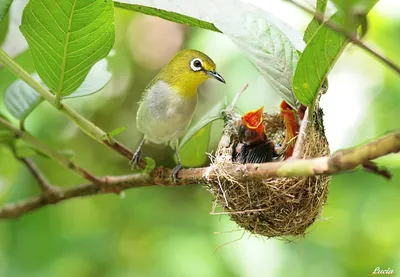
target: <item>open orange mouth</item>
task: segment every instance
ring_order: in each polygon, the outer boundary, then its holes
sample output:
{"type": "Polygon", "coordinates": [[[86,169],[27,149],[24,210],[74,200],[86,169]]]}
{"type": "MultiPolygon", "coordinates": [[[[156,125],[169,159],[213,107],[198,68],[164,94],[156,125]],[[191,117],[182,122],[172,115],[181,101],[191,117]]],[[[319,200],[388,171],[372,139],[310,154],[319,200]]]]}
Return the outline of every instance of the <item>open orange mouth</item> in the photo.
{"type": "Polygon", "coordinates": [[[283,145],[287,146],[286,154],[286,158],[292,156],[296,139],[293,138],[298,135],[299,129],[299,125],[295,116],[295,112],[292,107],[288,105],[285,101],[282,101],[281,105],[280,106],[281,111],[280,114],[283,119],[285,125],[286,131],[285,137],[283,145]]]}
{"type": "Polygon", "coordinates": [[[263,112],[264,106],[263,106],[259,108],[259,109],[247,112],[247,113],[242,116],[242,121],[245,127],[255,130],[259,135],[263,134],[264,130],[264,127],[262,123],[263,121],[263,112]]]}

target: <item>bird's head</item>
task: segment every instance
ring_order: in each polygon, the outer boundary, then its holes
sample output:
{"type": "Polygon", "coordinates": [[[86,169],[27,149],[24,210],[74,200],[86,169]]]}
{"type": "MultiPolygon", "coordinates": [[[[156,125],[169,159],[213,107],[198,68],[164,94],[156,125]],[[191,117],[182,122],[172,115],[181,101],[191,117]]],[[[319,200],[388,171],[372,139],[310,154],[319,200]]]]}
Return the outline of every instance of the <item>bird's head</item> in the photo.
{"type": "Polygon", "coordinates": [[[239,131],[239,140],[249,144],[258,142],[266,140],[265,139],[264,127],[263,120],[263,106],[256,110],[250,111],[243,115],[241,125],[239,131]]]}
{"type": "Polygon", "coordinates": [[[166,65],[160,73],[159,77],[179,93],[183,96],[192,96],[197,93],[197,89],[203,82],[209,78],[213,78],[225,84],[225,81],[221,75],[216,72],[216,64],[205,54],[196,50],[187,49],[177,53],[167,66],[166,65]]]}

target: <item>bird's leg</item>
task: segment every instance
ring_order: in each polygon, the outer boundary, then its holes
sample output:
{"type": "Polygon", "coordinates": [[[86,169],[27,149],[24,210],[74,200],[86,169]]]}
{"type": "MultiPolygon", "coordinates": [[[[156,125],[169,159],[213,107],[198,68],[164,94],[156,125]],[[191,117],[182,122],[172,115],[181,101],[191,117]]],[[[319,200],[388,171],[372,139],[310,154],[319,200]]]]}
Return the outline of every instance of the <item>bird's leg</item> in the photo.
{"type": "Polygon", "coordinates": [[[177,166],[174,167],[171,174],[171,177],[174,183],[177,181],[177,176],[180,170],[183,168],[182,165],[178,151],[178,147],[176,147],[175,150],[175,152],[178,162],[177,166]]]}
{"type": "Polygon", "coordinates": [[[131,169],[133,169],[139,164],[141,156],[141,149],[145,141],[145,138],[143,138],[138,147],[129,163],[131,167],[131,169]]]}

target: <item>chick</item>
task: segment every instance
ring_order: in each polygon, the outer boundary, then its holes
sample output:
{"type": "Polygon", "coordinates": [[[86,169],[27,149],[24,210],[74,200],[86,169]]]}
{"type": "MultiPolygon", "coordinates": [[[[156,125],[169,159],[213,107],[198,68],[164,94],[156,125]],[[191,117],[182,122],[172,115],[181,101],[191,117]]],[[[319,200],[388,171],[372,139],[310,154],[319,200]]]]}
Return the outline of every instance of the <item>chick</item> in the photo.
{"type": "Polygon", "coordinates": [[[239,128],[238,135],[239,143],[234,147],[233,160],[234,161],[245,164],[248,163],[262,163],[269,162],[278,157],[273,142],[268,139],[265,132],[263,121],[263,106],[257,110],[251,111],[242,116],[239,128]]]}

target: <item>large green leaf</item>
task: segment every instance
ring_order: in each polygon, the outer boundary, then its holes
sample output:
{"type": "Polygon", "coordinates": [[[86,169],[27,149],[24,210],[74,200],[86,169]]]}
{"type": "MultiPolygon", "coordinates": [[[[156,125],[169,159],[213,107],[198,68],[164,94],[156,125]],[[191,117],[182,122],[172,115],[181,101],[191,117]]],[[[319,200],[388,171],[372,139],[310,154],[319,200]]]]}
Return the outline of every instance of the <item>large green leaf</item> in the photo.
{"type": "MultiPolygon", "coordinates": [[[[222,119],[222,110],[226,108],[223,92],[215,91],[211,93],[205,91],[201,91],[198,96],[198,105],[194,116],[188,130],[180,140],[179,147],[179,151],[181,159],[183,165],[189,167],[194,167],[202,165],[206,162],[208,158],[206,153],[208,149],[210,141],[212,123],[218,119],[222,119]]],[[[210,80],[211,83],[214,80],[210,80]]]]}
{"type": "Polygon", "coordinates": [[[343,11],[347,14],[358,15],[363,13],[367,14],[369,11],[379,0],[332,0],[336,7],[343,11]]]}
{"type": "MultiPolygon", "coordinates": [[[[13,116],[21,120],[25,119],[33,110],[33,109],[43,101],[39,94],[23,81],[19,78],[7,88],[5,94],[5,99],[6,107],[13,116]]],[[[94,65],[79,88],[75,92],[63,98],[71,98],[87,96],[99,91],[110,81],[112,75],[108,68],[108,59],[102,59],[94,65]]],[[[45,85],[36,72],[31,76],[45,87],[45,85]]]]}
{"type": "MultiPolygon", "coordinates": [[[[298,55],[296,48],[300,50],[305,46],[301,35],[267,12],[238,0],[215,1],[209,0],[196,1],[178,0],[119,0],[118,3],[124,3],[124,7],[139,5],[146,5],[146,13],[162,17],[176,22],[180,22],[185,19],[186,15],[212,24],[231,39],[243,53],[254,65],[280,96],[289,103],[293,107],[297,106],[297,102],[292,91],[292,83],[293,73],[297,63],[298,55]]],[[[193,26],[201,27],[199,24],[195,25],[191,24],[193,26]]]]}
{"type": "Polygon", "coordinates": [[[134,4],[123,3],[122,1],[114,1],[115,7],[121,8],[134,11],[153,16],[155,16],[171,21],[195,27],[197,27],[217,32],[221,32],[211,23],[188,16],[177,13],[154,8],[146,6],[134,4]]]}
{"type": "Polygon", "coordinates": [[[234,20],[224,20],[214,24],[228,36],[254,65],[275,90],[287,103],[293,107],[297,107],[297,101],[292,91],[292,81],[294,70],[297,66],[298,54],[290,40],[274,25],[263,14],[254,12],[255,13],[247,13],[237,14],[234,20]]]}
{"type": "MultiPolygon", "coordinates": [[[[8,110],[12,115],[18,119],[22,120],[26,118],[33,109],[39,105],[43,100],[37,92],[30,87],[30,86],[20,79],[18,79],[7,88],[5,94],[5,103],[8,110]]],[[[44,85],[37,73],[33,73],[31,76],[37,81],[43,85],[44,85]]]]}
{"type": "Polygon", "coordinates": [[[196,167],[204,165],[208,159],[207,153],[209,145],[210,140],[211,130],[212,124],[210,123],[201,129],[190,138],[184,146],[180,148],[179,153],[182,164],[185,167],[196,167]]]}
{"type": "Polygon", "coordinates": [[[107,85],[111,79],[112,74],[108,67],[108,58],[99,61],[93,66],[86,77],[84,81],[79,87],[76,91],[69,95],[64,97],[64,99],[70,98],[74,98],[86,96],[93,94],[99,91],[107,85]]]}
{"type": "MultiPolygon", "coordinates": [[[[197,108],[196,113],[186,133],[180,140],[179,149],[182,149],[186,143],[202,129],[210,123],[218,119],[222,119],[222,111],[225,107],[225,103],[224,103],[223,99],[218,99],[219,97],[215,93],[213,97],[206,98],[204,95],[200,94],[199,97],[199,103],[197,108]]],[[[208,147],[208,141],[207,144],[208,147]]]]}
{"type": "MultiPolygon", "coordinates": [[[[312,20],[307,27],[304,34],[304,41],[307,43],[312,37],[316,32],[321,23],[320,20],[319,20],[314,16],[312,20]]],[[[325,14],[326,8],[328,1],[329,0],[317,0],[316,10],[315,12],[321,16],[323,18],[325,14]]]]}
{"type": "Polygon", "coordinates": [[[13,1],[14,0],[1,0],[0,3],[0,23],[4,17],[5,17],[8,12],[9,8],[11,5],[13,1]]]}
{"type": "Polygon", "coordinates": [[[361,29],[359,33],[361,38],[367,33],[368,25],[367,17],[366,16],[372,6],[373,6],[380,0],[332,0],[335,4],[340,10],[344,12],[344,22],[343,26],[347,29],[351,31],[354,24],[361,25],[361,29]]]}
{"type": "MultiPolygon", "coordinates": [[[[296,97],[303,105],[311,105],[314,101],[329,72],[334,65],[348,43],[349,41],[345,36],[331,29],[325,25],[320,26],[316,33],[308,43],[300,57],[293,79],[293,90],[296,97]]],[[[344,22],[344,13],[339,11],[329,19],[336,24],[342,25],[344,22]]],[[[367,12],[374,6],[372,5],[368,8],[367,12]]],[[[356,24],[357,28],[360,24],[356,24]]]]}
{"type": "Polygon", "coordinates": [[[28,42],[37,72],[43,81],[52,92],[64,96],[73,93],[82,83],[93,65],[98,61],[107,56],[113,45],[115,36],[113,0],[65,0],[61,1],[47,0],[30,0],[23,12],[21,30],[28,42]]]}

